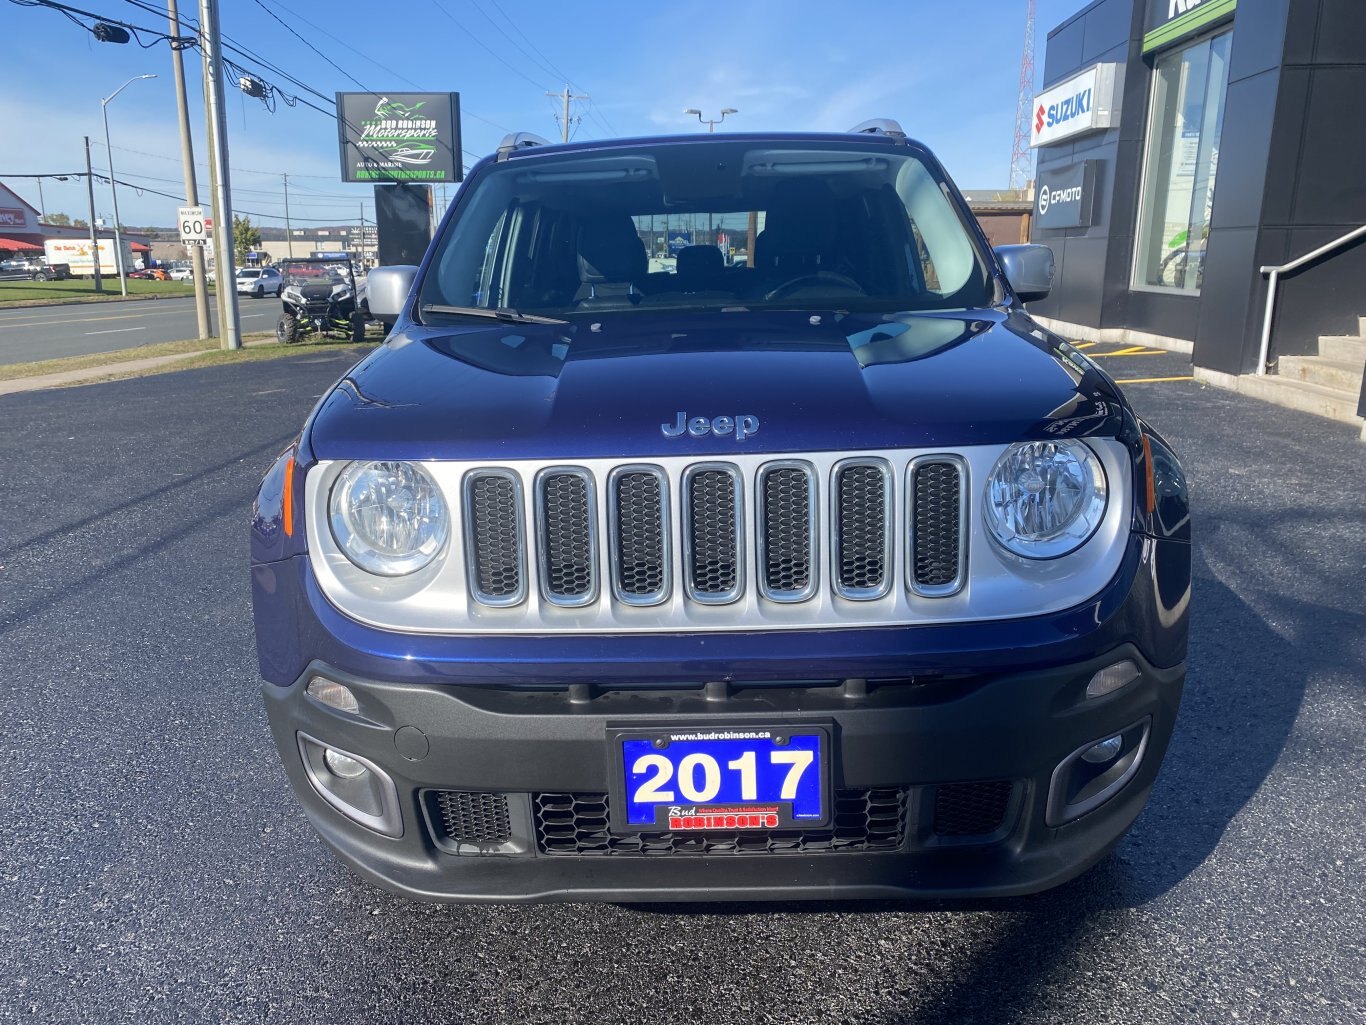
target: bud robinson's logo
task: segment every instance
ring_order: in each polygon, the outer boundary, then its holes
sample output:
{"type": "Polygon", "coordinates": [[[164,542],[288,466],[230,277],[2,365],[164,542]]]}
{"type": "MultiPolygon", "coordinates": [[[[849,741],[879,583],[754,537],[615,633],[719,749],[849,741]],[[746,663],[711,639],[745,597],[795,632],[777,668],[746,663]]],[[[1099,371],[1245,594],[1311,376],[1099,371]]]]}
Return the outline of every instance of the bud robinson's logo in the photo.
{"type": "Polygon", "coordinates": [[[1044,106],[1040,105],[1036,111],[1035,128],[1036,133],[1041,132],[1044,126],[1045,122],[1046,111],[1044,106]]]}
{"type": "Polygon", "coordinates": [[[431,162],[436,152],[434,143],[438,135],[436,120],[419,115],[426,100],[409,105],[390,100],[387,96],[382,96],[376,105],[373,118],[362,121],[360,137],[355,144],[363,153],[368,150],[370,159],[382,166],[425,164],[431,162]]]}

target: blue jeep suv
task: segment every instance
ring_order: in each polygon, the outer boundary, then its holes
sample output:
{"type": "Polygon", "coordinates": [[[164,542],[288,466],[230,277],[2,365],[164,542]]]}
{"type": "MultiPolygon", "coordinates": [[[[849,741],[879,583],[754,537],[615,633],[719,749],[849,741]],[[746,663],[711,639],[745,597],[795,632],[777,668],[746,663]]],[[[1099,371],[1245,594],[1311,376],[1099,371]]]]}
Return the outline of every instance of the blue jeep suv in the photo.
{"type": "Polygon", "coordinates": [[[308,818],[343,861],[379,886],[428,900],[656,900],[986,896],[1034,892],[1073,878],[1113,848],[1145,805],[1171,734],[1183,684],[1191,571],[1187,492],[1178,459],[1095,362],[1031,320],[1022,303],[1048,293],[1053,255],[1036,245],[992,248],[930,151],[885,120],[841,134],[729,134],[552,145],[518,134],[472,170],[420,266],[380,269],[369,275],[370,312],[396,324],[386,340],[329,389],[260,486],[251,534],[255,627],[268,716],[284,766],[308,818]]]}

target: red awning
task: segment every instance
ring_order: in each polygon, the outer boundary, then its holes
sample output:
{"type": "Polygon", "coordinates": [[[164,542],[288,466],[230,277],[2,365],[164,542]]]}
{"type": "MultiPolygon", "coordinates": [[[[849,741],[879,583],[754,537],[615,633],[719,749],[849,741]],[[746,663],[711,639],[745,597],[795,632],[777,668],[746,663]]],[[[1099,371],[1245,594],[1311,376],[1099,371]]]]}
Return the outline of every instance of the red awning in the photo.
{"type": "Polygon", "coordinates": [[[43,247],[38,245],[11,238],[0,237],[0,250],[33,251],[41,251],[43,247]]]}
{"type": "Polygon", "coordinates": [[[150,252],[150,245],[130,241],[130,247],[133,251],[142,252],[150,252]]]}

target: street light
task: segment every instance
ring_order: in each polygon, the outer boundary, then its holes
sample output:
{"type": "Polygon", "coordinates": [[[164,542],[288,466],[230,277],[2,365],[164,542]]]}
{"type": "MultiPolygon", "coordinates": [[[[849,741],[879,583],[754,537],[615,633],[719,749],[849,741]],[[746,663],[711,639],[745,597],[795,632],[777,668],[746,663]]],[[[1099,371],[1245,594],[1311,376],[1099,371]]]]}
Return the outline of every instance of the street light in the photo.
{"type": "Polygon", "coordinates": [[[682,112],[686,115],[696,115],[700,122],[707,125],[709,133],[714,131],[714,126],[723,121],[727,115],[739,113],[735,108],[725,108],[720,111],[720,117],[716,119],[704,119],[701,110],[694,108],[689,108],[682,112]]]}
{"type": "Polygon", "coordinates": [[[113,99],[127,86],[138,80],[156,78],[156,74],[145,74],[131,78],[110,95],[101,100],[109,168],[111,193],[113,206],[115,241],[115,261],[118,268],[122,295],[127,296],[126,271],[122,251],[121,234],[114,169],[107,114],[107,105],[113,99]]]}

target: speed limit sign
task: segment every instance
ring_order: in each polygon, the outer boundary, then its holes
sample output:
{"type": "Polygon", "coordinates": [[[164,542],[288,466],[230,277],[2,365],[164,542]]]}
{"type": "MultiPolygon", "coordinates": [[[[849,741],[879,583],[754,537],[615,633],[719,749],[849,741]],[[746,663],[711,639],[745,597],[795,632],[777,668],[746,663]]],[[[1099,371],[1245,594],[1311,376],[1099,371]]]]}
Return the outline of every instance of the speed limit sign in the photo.
{"type": "Polygon", "coordinates": [[[207,227],[202,207],[186,207],[178,209],[178,220],[181,244],[186,245],[205,245],[207,241],[207,227]]]}

